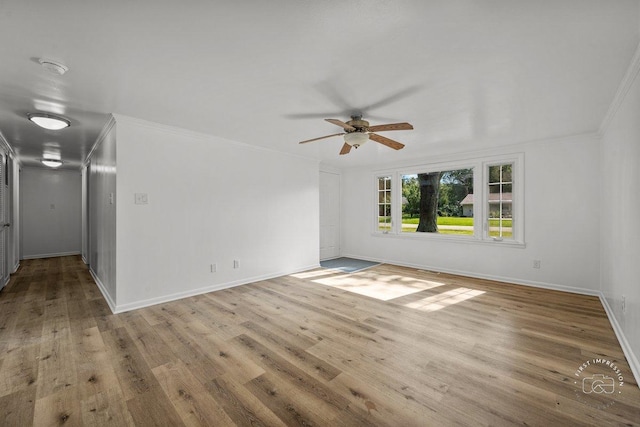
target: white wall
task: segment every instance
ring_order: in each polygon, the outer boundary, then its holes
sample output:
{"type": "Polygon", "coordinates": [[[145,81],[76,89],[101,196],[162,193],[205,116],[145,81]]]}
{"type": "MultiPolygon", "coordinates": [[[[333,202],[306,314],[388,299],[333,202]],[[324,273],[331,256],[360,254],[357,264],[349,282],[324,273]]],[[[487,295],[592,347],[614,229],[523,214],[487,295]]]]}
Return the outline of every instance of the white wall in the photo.
{"type": "MultiPolygon", "coordinates": [[[[599,142],[595,134],[564,139],[534,142],[506,150],[494,149],[484,153],[460,154],[471,157],[524,152],[525,181],[524,219],[525,247],[509,247],[494,243],[468,243],[422,236],[411,238],[374,235],[374,169],[346,170],[343,176],[343,255],[413,266],[439,271],[453,272],[471,276],[491,278],[506,281],[597,294],[599,287],[599,199],[599,142]],[[541,269],[533,269],[533,259],[541,260],[541,269]]],[[[412,165],[429,164],[446,158],[414,159],[412,165]]],[[[460,157],[448,155],[446,161],[460,157]]]]}
{"type": "Polygon", "coordinates": [[[638,75],[640,68],[640,59],[638,53],[625,81],[621,86],[624,90],[618,98],[622,100],[603,134],[601,156],[602,160],[601,223],[601,275],[602,289],[615,321],[620,327],[624,335],[621,340],[634,355],[626,354],[636,376],[640,380],[640,365],[638,361],[640,354],[640,79],[638,75]],[[626,311],[622,310],[622,297],[626,297],[626,311]]]}
{"type": "Polygon", "coordinates": [[[304,270],[319,265],[319,166],[317,162],[188,131],[116,115],[117,133],[117,310],[124,310],[233,285],[304,270]],[[149,204],[134,204],[135,193],[147,193],[149,204]],[[239,260],[241,268],[233,269],[233,260],[239,260]],[[218,270],[212,274],[210,265],[214,262],[218,270]]]}
{"type": "Polygon", "coordinates": [[[81,253],[81,176],[79,171],[67,170],[57,170],[46,168],[23,168],[20,177],[22,246],[22,259],[67,255],[81,253]]]}
{"type": "Polygon", "coordinates": [[[116,281],[116,132],[114,120],[110,120],[105,127],[93,150],[90,160],[88,177],[89,201],[88,215],[89,219],[89,256],[90,268],[101,290],[112,310],[115,308],[117,294],[116,281]]]}

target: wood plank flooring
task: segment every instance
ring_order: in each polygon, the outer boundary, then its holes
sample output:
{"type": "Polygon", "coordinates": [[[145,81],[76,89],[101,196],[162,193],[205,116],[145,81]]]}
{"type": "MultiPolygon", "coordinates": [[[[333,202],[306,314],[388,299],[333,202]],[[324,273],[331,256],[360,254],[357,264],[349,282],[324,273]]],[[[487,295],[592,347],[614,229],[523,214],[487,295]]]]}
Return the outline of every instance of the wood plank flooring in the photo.
{"type": "Polygon", "coordinates": [[[403,426],[494,425],[595,426],[640,424],[640,392],[598,298],[384,265],[350,275],[322,269],[233,288],[116,315],[112,314],[79,256],[25,261],[0,295],[0,424],[8,426],[48,425],[179,426],[403,426]],[[585,393],[577,371],[583,363],[597,359],[610,361],[619,368],[624,384],[613,393],[585,393]],[[385,301],[389,287],[401,295],[385,301]]]}

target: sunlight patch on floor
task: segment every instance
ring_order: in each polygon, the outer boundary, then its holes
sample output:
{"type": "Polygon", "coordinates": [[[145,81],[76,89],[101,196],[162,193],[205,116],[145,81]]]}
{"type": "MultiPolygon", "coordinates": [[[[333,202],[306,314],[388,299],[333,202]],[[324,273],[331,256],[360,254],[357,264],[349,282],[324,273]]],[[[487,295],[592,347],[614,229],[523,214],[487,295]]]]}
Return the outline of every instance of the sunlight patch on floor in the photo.
{"type": "Polygon", "coordinates": [[[385,301],[386,301],[444,285],[444,283],[432,281],[423,280],[395,275],[378,275],[374,278],[369,276],[359,276],[355,274],[347,274],[344,275],[312,280],[316,283],[336,288],[385,301]]]}
{"type": "Polygon", "coordinates": [[[420,300],[405,304],[405,307],[416,309],[423,311],[436,311],[446,307],[472,298],[485,293],[484,291],[475,290],[461,287],[459,288],[444,292],[440,294],[424,298],[420,300]]]}

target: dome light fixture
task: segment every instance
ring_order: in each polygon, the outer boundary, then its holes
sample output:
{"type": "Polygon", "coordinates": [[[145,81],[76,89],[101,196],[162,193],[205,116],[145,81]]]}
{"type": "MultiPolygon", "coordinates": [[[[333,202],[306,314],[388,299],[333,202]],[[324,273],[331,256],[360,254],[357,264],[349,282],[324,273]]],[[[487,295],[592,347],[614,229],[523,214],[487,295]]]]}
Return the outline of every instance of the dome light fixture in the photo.
{"type": "Polygon", "coordinates": [[[50,114],[44,113],[28,113],[28,119],[37,125],[43,128],[50,130],[59,130],[70,126],[70,121],[61,117],[50,114]]]}
{"type": "Polygon", "coordinates": [[[54,74],[59,75],[63,75],[70,69],[63,64],[59,62],[48,59],[43,58],[39,58],[38,61],[41,66],[46,70],[54,74]]]}
{"type": "Polygon", "coordinates": [[[355,148],[357,148],[369,140],[369,134],[365,132],[354,131],[356,132],[349,132],[344,135],[344,141],[349,145],[355,148]]]}
{"type": "Polygon", "coordinates": [[[59,159],[47,158],[40,159],[40,160],[43,165],[53,168],[57,168],[61,166],[64,162],[63,161],[59,159]]]}

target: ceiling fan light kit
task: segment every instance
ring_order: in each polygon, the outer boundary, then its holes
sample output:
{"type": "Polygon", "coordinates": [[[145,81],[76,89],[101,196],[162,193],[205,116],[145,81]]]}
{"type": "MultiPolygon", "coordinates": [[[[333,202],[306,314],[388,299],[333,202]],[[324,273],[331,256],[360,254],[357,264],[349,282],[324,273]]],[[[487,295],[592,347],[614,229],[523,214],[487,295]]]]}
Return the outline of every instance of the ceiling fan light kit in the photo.
{"type": "Polygon", "coordinates": [[[412,130],[413,126],[406,122],[380,125],[370,126],[368,121],[362,119],[362,115],[353,115],[350,120],[346,122],[336,119],[324,119],[328,122],[343,128],[345,133],[332,134],[299,142],[302,144],[318,140],[332,137],[342,135],[345,142],[340,152],[340,155],[348,154],[353,146],[357,148],[368,141],[370,139],[395,150],[399,150],[403,148],[404,144],[374,133],[381,131],[412,130]]]}
{"type": "Polygon", "coordinates": [[[46,113],[28,113],[28,119],[37,125],[43,128],[50,130],[58,130],[63,129],[70,126],[70,121],[64,118],[50,114],[46,113]]]}
{"type": "Polygon", "coordinates": [[[344,141],[352,147],[357,148],[365,143],[369,140],[369,134],[365,132],[354,131],[349,133],[344,134],[344,141]]]}

